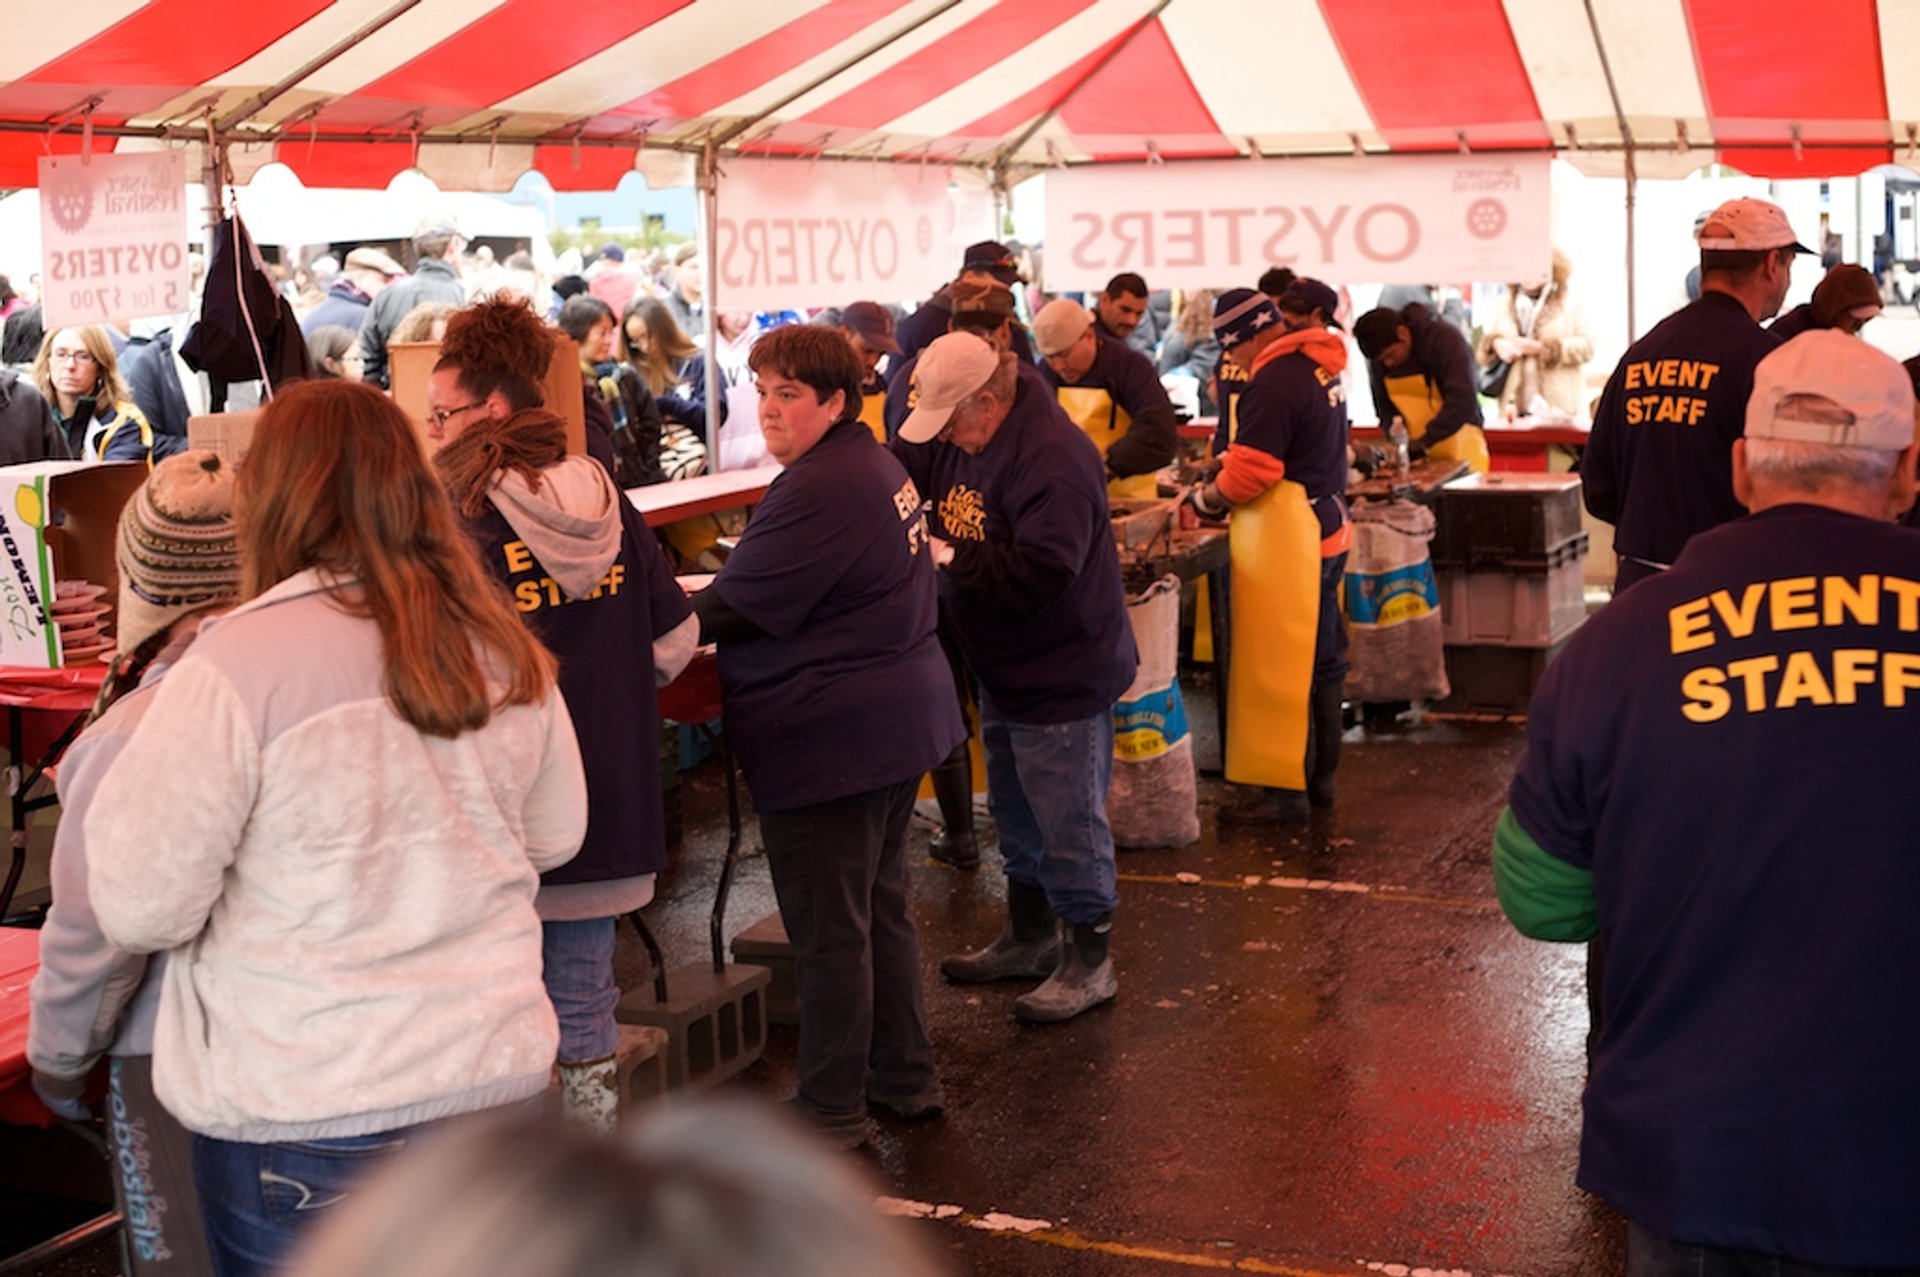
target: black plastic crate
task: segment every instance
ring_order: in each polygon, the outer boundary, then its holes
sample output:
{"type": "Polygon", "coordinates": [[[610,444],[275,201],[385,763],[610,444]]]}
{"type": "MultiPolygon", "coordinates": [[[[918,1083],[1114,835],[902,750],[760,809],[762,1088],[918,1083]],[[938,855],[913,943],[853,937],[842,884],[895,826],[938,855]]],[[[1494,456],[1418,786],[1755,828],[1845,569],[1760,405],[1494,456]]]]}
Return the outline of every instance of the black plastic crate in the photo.
{"type": "Polygon", "coordinates": [[[1501,563],[1518,558],[1536,560],[1557,551],[1582,534],[1582,494],[1578,475],[1496,472],[1463,477],[1443,487],[1436,510],[1436,533],[1430,552],[1435,565],[1472,566],[1501,563]]]}
{"type": "Polygon", "coordinates": [[[1525,714],[1534,690],[1547,664],[1564,650],[1570,634],[1546,648],[1447,645],[1443,651],[1451,694],[1432,708],[1443,712],[1525,714]]]}

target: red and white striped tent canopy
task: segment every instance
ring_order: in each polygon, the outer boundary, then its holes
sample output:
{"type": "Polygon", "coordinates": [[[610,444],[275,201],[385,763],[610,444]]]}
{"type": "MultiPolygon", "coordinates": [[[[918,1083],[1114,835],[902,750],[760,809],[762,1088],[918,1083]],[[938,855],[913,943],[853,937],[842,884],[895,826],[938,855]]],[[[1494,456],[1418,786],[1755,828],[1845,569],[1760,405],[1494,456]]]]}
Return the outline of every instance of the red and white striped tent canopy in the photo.
{"type": "Polygon", "coordinates": [[[1630,147],[1640,174],[1680,174],[1715,159],[1760,177],[1849,175],[1890,160],[1912,164],[1920,118],[1920,3],[1915,0],[1306,0],[609,0],[580,7],[522,0],[5,0],[0,47],[0,187],[33,184],[40,154],[223,141],[238,175],[278,158],[311,186],[378,185],[416,163],[443,186],[502,190],[531,167],[560,189],[608,189],[637,164],[641,149],[926,159],[1016,170],[1053,164],[1202,156],[1553,149],[1590,171],[1618,172],[1630,147]]]}

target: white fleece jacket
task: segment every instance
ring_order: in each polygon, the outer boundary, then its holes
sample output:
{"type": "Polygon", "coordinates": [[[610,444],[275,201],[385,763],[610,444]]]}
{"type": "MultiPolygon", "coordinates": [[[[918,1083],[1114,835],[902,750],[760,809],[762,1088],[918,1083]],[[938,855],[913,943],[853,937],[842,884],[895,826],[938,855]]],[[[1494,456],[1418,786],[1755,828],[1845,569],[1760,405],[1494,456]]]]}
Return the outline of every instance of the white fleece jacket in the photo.
{"type": "Polygon", "coordinates": [[[160,1099],[190,1130],[229,1140],[262,1143],[373,1133],[529,1098],[545,1086],[558,1032],[541,979],[541,931],[533,906],[538,873],[570,859],[585,835],[585,785],[572,725],[556,692],[537,705],[497,710],[486,727],[449,740],[424,736],[395,715],[382,693],[383,644],[376,624],[342,613],[317,574],[302,573],[212,624],[160,685],[142,723],[100,785],[85,821],[92,902],[103,934],[131,952],[171,949],[154,1038],[154,1083],[160,1099]]]}

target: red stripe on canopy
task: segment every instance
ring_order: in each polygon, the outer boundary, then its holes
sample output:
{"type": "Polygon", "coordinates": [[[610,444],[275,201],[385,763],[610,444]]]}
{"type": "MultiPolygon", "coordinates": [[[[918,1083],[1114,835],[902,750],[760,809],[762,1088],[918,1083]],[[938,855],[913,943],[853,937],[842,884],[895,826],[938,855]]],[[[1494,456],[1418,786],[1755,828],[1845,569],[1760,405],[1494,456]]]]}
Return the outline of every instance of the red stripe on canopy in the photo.
{"type": "MultiPolygon", "coordinates": [[[[1394,149],[1429,150],[1454,145],[1453,130],[1465,130],[1470,143],[1486,146],[1550,145],[1551,141],[1500,0],[1450,0],[1442,5],[1426,0],[1318,0],[1354,83],[1378,130],[1394,149]]],[[[1284,83],[1284,65],[1277,76],[1284,83]]]]}
{"type": "MultiPolygon", "coordinates": [[[[70,132],[52,135],[29,133],[0,133],[0,188],[30,188],[38,185],[38,160],[45,155],[71,155],[81,153],[83,139],[77,129],[70,132]]],[[[95,139],[96,151],[106,151],[108,139],[95,139]]]]}
{"type": "Polygon", "coordinates": [[[602,114],[622,125],[633,119],[672,122],[698,118],[750,90],[788,73],[904,7],[910,0],[832,0],[827,4],[651,92],[602,114]]]}
{"type": "Polygon", "coordinates": [[[1865,145],[1857,150],[1811,149],[1796,158],[1792,151],[1743,149],[1740,142],[1779,141],[1782,123],[1802,122],[1807,139],[1877,141],[1888,110],[1877,7],[1874,0],[1826,0],[1812,22],[1805,6],[1782,0],[1687,0],[1687,14],[1710,120],[1723,162],[1759,177],[1814,177],[1855,172],[1891,160],[1890,145],[1865,145]],[[1875,133],[1849,128],[1850,136],[1835,137],[1820,122],[1854,122],[1875,127],[1875,133]],[[1764,135],[1752,122],[1770,122],[1764,135]]]}
{"type": "Polygon", "coordinates": [[[1065,96],[1097,67],[1125,37],[1124,32],[1037,86],[954,132],[956,138],[969,139],[984,138],[998,141],[1029,123],[1043,112],[1057,107],[1065,96]]]}
{"type": "Polygon", "coordinates": [[[424,114],[427,123],[451,119],[515,95],[553,77],[645,29],[690,4],[692,0],[650,0],[603,6],[577,20],[558,20],[550,0],[509,0],[356,92],[355,99],[372,99],[369,103],[352,102],[331,108],[320,116],[325,125],[380,125],[393,119],[393,106],[429,102],[442,109],[424,114]]]}
{"type": "Polygon", "coordinates": [[[612,191],[627,174],[634,171],[637,148],[621,147],[582,147],[577,149],[566,145],[544,145],[535,147],[534,165],[555,191],[612,191]]]}
{"type": "MultiPolygon", "coordinates": [[[[1093,137],[1138,137],[1143,144],[1116,154],[1096,153],[1096,159],[1136,158],[1145,153],[1144,141],[1151,138],[1220,136],[1220,127],[1205,104],[1160,22],[1156,18],[1140,31],[1090,81],[1066,100],[1059,113],[1062,121],[1074,135],[1093,137]]],[[[1163,155],[1217,154],[1230,148],[1222,136],[1219,147],[1163,148],[1163,155]]]]}
{"type": "Polygon", "coordinates": [[[151,0],[116,24],[0,90],[0,114],[17,117],[62,112],[78,107],[89,95],[103,98],[98,117],[120,122],[154,108],[240,64],[327,8],[331,0],[151,0]]]}
{"type": "Polygon", "coordinates": [[[1006,0],[875,76],[802,117],[801,124],[872,131],[920,107],[983,72],[1048,33],[1093,4],[1095,0],[1057,0],[1049,5],[1023,0],[1006,0]]]}

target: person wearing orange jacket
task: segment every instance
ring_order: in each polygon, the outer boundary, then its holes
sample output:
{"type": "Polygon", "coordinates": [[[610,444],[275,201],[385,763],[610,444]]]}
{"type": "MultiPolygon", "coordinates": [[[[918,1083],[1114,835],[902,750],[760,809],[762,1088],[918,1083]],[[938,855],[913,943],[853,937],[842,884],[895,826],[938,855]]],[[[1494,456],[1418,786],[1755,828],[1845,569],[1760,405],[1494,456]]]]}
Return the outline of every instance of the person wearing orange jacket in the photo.
{"type": "Polygon", "coordinates": [[[1237,402],[1238,428],[1213,478],[1191,490],[1189,501],[1204,519],[1230,518],[1233,651],[1228,683],[1230,733],[1224,770],[1228,780],[1259,790],[1249,803],[1220,810],[1227,824],[1304,823],[1313,808],[1333,805],[1348,645],[1337,599],[1351,537],[1344,495],[1348,434],[1342,373],[1348,360],[1345,342],[1331,326],[1338,296],[1318,281],[1298,280],[1299,303],[1285,309],[1301,318],[1291,331],[1271,298],[1247,288],[1227,290],[1215,302],[1214,330],[1228,359],[1250,376],[1237,402]]]}

